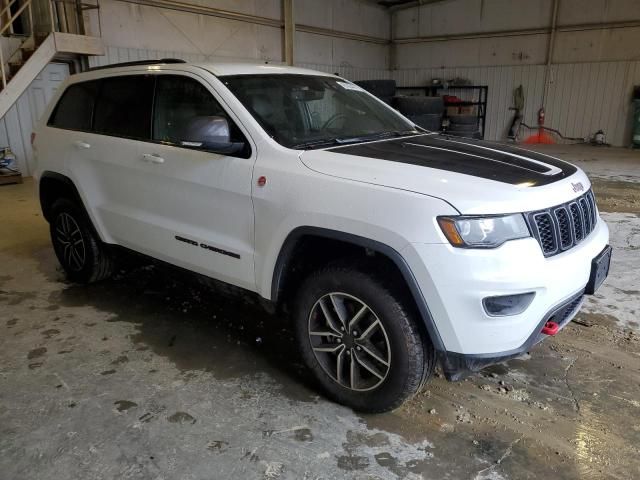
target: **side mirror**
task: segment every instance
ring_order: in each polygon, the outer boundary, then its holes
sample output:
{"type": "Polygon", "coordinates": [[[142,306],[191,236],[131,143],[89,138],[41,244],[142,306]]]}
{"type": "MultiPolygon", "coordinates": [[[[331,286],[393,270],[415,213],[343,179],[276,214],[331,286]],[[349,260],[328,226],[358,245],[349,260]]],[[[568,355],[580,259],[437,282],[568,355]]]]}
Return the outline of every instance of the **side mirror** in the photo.
{"type": "Polygon", "coordinates": [[[234,154],[242,151],[245,146],[244,142],[232,142],[230,136],[230,129],[228,121],[225,117],[217,116],[198,116],[190,119],[185,126],[180,136],[180,145],[187,147],[198,148],[212,151],[216,153],[228,155],[234,154]]]}

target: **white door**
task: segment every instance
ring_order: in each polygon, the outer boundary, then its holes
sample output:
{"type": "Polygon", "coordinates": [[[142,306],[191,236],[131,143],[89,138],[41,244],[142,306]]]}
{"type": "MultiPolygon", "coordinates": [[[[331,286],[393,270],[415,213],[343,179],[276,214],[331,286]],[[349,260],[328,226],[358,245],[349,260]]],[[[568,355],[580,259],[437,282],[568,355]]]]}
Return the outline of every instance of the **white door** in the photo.
{"type": "Polygon", "coordinates": [[[16,155],[19,169],[26,176],[30,175],[33,170],[31,162],[32,154],[30,139],[32,132],[61,83],[69,76],[68,64],[50,63],[39,74],[20,97],[15,104],[0,121],[0,146],[10,146],[16,155]]]}
{"type": "MultiPolygon", "coordinates": [[[[191,77],[159,74],[107,78],[102,80],[93,115],[93,133],[71,132],[67,135],[71,151],[69,167],[80,180],[80,184],[91,188],[95,211],[111,240],[121,245],[165,261],[250,290],[255,290],[254,259],[254,224],[251,188],[255,152],[233,156],[224,155],[182,144],[183,128],[191,119],[226,115],[209,86],[191,77]]],[[[243,137],[242,133],[236,128],[233,136],[243,137]]]]}
{"type": "Polygon", "coordinates": [[[145,248],[154,249],[156,255],[171,262],[250,290],[255,290],[254,259],[254,217],[251,190],[255,151],[245,150],[234,155],[219,154],[199,148],[191,142],[185,148],[185,126],[195,119],[206,121],[213,116],[227,118],[230,124],[233,141],[248,141],[214,96],[210,88],[197,79],[180,75],[158,75],[156,82],[152,142],[142,146],[143,173],[139,185],[144,184],[144,203],[146,211],[145,248]]]}
{"type": "Polygon", "coordinates": [[[69,75],[69,68],[67,64],[53,63],[48,64],[32,82],[28,89],[28,95],[32,118],[34,123],[38,121],[60,85],[69,75]]]}

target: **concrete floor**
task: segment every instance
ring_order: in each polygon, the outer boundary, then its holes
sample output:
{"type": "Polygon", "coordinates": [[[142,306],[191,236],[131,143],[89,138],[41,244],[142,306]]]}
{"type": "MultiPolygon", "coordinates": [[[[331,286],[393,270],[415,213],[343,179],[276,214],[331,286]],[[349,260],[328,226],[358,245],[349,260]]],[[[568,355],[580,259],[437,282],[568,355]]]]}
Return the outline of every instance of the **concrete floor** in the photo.
{"type": "Polygon", "coordinates": [[[594,189],[611,230],[615,250],[611,276],[598,295],[587,302],[581,315],[559,335],[534,348],[528,356],[489,369],[455,385],[437,376],[418,396],[394,413],[365,417],[317,396],[298,360],[284,321],[270,316],[248,301],[206,288],[176,272],[148,266],[133,267],[109,281],[88,287],[67,284],[56,262],[31,183],[0,188],[0,480],[44,479],[393,479],[552,479],[640,478],[640,258],[640,153],[629,150],[565,146],[541,148],[548,153],[559,151],[594,174],[594,189]]]}

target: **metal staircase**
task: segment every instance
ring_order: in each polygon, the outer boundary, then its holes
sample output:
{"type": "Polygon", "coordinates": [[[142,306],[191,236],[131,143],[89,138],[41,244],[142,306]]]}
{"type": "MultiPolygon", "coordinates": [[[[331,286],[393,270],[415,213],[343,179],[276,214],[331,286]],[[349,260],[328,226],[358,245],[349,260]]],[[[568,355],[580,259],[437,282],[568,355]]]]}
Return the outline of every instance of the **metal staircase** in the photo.
{"type": "Polygon", "coordinates": [[[81,0],[0,0],[0,40],[2,44],[0,50],[0,117],[1,119],[43,69],[52,61],[69,62],[91,55],[104,55],[104,48],[101,38],[85,35],[84,12],[90,9],[97,9],[99,5],[82,3],[81,0]]]}

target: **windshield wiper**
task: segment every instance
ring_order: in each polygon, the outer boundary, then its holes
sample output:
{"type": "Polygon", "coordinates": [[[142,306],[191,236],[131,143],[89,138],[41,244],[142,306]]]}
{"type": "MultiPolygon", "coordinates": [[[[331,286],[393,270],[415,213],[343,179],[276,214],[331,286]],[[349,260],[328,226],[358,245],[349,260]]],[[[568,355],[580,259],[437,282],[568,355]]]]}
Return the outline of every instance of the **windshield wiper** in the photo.
{"type": "Polygon", "coordinates": [[[420,130],[406,130],[404,131],[386,131],[368,135],[349,137],[324,138],[295,144],[289,148],[295,149],[309,149],[333,146],[338,145],[343,145],[377,140],[394,137],[398,137],[419,134],[420,130]]]}
{"type": "Polygon", "coordinates": [[[338,139],[334,138],[327,138],[323,139],[319,139],[292,145],[290,148],[295,149],[310,149],[322,147],[327,146],[331,146],[339,144],[338,139]]]}
{"type": "Polygon", "coordinates": [[[420,133],[415,130],[408,130],[406,131],[386,131],[373,134],[355,137],[337,138],[336,141],[339,144],[348,144],[353,143],[370,141],[394,137],[398,137],[410,135],[420,133]]]}

